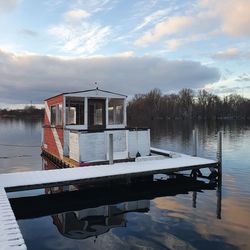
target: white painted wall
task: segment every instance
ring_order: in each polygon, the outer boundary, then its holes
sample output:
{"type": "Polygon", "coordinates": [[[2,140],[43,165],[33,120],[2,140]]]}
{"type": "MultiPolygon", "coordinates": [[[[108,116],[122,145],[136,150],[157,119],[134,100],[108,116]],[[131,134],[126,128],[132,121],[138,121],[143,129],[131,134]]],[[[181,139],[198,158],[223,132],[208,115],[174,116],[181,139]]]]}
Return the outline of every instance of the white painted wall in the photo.
{"type": "Polygon", "coordinates": [[[129,131],[128,134],[128,149],[129,157],[133,158],[134,157],[135,157],[138,151],[141,155],[142,156],[146,156],[150,154],[150,130],[148,129],[149,130],[137,131],[129,131]]]}
{"type": "Polygon", "coordinates": [[[69,157],[74,160],[78,162],[79,162],[80,158],[79,149],[79,134],[74,132],[70,132],[69,135],[69,157]]]}
{"type": "Polygon", "coordinates": [[[64,130],[64,140],[63,155],[65,156],[69,156],[69,132],[70,134],[69,130],[64,130]]]}
{"type": "Polygon", "coordinates": [[[142,156],[146,156],[150,154],[150,129],[143,131],[114,130],[109,131],[94,133],[81,133],[69,132],[69,157],[75,160],[84,162],[87,161],[103,161],[108,160],[109,152],[109,134],[113,134],[114,159],[125,159],[129,157],[134,158],[138,151],[142,156]]]}

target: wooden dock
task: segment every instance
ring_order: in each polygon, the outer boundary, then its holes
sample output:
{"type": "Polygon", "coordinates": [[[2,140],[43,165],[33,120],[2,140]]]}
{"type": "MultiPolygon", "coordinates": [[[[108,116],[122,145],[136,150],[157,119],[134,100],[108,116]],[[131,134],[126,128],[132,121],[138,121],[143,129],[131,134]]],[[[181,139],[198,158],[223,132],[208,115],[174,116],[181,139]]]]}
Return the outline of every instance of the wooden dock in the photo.
{"type": "Polygon", "coordinates": [[[139,157],[137,161],[131,162],[116,163],[111,165],[103,165],[84,167],[58,169],[45,171],[34,171],[14,173],[0,174],[0,237],[1,249],[10,249],[24,250],[26,247],[14,215],[7,197],[6,192],[18,191],[43,188],[57,186],[63,186],[77,184],[85,184],[103,182],[107,182],[112,180],[123,179],[130,180],[134,178],[146,176],[152,176],[155,174],[169,174],[189,170],[195,171],[204,168],[216,168],[220,165],[217,161],[181,154],[175,153],[168,151],[151,148],[151,152],[158,154],[151,157],[139,157]]]}
{"type": "MultiPolygon", "coordinates": [[[[168,157],[164,157],[153,160],[148,160],[148,158],[143,158],[137,162],[132,162],[118,163],[111,165],[103,165],[84,167],[59,169],[46,171],[32,171],[16,173],[0,174],[0,184],[7,192],[43,188],[48,187],[74,184],[95,183],[101,181],[106,181],[114,179],[118,179],[138,177],[157,174],[168,174],[181,171],[212,167],[210,166],[216,167],[217,163],[216,161],[182,154],[178,154],[172,158],[168,157]]],[[[161,153],[171,154],[171,152],[162,150],[161,153]]]]}
{"type": "Polygon", "coordinates": [[[25,250],[27,249],[23,238],[18,225],[14,214],[11,207],[6,193],[4,189],[5,188],[0,187],[0,249],[3,250],[25,250]]]}

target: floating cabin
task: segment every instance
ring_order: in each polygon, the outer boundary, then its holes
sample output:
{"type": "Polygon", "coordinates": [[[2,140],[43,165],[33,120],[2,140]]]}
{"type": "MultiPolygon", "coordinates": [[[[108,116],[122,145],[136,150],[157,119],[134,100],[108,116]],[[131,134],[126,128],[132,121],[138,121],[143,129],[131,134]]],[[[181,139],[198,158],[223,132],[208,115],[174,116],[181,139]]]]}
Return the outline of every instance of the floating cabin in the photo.
{"type": "Polygon", "coordinates": [[[45,112],[42,141],[42,149],[43,153],[61,161],[72,167],[77,166],[85,166],[108,163],[111,157],[109,151],[111,147],[114,162],[129,161],[135,161],[137,156],[150,156],[150,130],[147,128],[127,128],[126,103],[126,95],[111,92],[96,88],[91,90],[63,93],[52,97],[45,100],[45,112]],[[113,134],[112,147],[110,144],[110,134],[113,134]]]}

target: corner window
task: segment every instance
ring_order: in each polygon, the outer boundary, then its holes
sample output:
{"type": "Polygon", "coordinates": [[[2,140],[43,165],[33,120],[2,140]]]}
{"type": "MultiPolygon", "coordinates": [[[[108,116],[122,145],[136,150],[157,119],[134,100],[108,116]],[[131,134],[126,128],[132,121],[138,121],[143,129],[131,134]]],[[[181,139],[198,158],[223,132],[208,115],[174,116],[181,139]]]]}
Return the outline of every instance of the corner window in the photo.
{"type": "Polygon", "coordinates": [[[51,125],[56,125],[56,106],[51,106],[51,125]]]}
{"type": "Polygon", "coordinates": [[[66,100],[66,125],[84,125],[84,98],[80,97],[67,97],[66,100]]]}
{"type": "Polygon", "coordinates": [[[108,111],[109,125],[116,125],[123,124],[124,120],[124,100],[122,99],[117,99],[111,98],[110,100],[109,98],[108,111]]]}
{"type": "Polygon", "coordinates": [[[54,105],[50,107],[51,113],[51,125],[62,125],[62,104],[56,104],[58,105],[54,105]]]}

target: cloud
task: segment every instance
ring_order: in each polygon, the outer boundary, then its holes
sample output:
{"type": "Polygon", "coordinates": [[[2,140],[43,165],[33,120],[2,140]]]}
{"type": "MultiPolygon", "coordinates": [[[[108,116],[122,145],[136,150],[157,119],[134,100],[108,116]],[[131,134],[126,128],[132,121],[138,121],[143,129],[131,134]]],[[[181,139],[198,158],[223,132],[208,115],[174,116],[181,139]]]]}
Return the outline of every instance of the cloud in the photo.
{"type": "Polygon", "coordinates": [[[55,38],[56,46],[60,51],[77,55],[78,54],[91,54],[95,52],[103,45],[107,42],[108,37],[111,32],[110,26],[102,26],[98,24],[91,24],[86,22],[82,22],[74,25],[70,24],[62,24],[54,26],[49,29],[49,33],[55,38]]]}
{"type": "Polygon", "coordinates": [[[35,103],[40,101],[52,95],[62,92],[88,89],[94,87],[94,82],[98,82],[101,88],[130,95],[137,93],[144,93],[154,88],[159,88],[164,92],[172,90],[178,90],[184,87],[197,88],[202,87],[207,84],[219,81],[220,75],[217,69],[201,65],[199,62],[188,61],[166,60],[154,57],[115,56],[111,57],[73,58],[68,59],[52,56],[44,56],[24,54],[15,54],[4,51],[0,51],[0,73],[1,77],[0,84],[0,98],[2,102],[11,103],[23,103],[31,100],[35,103]]]}
{"type": "MultiPolygon", "coordinates": [[[[154,27],[147,31],[135,41],[135,45],[140,46],[146,46],[159,41],[162,39],[167,39],[170,48],[175,48],[187,41],[187,37],[191,36],[203,36],[206,40],[213,36],[219,36],[246,37],[250,37],[250,17],[249,13],[250,5],[250,0],[200,0],[197,5],[189,5],[183,15],[176,15],[168,17],[166,20],[158,22],[154,27]]],[[[149,23],[154,16],[148,16],[141,25],[136,28],[144,27],[148,23],[149,23]]],[[[197,41],[191,39],[188,41],[190,42],[197,41]]]]}
{"type": "Polygon", "coordinates": [[[165,21],[156,24],[153,30],[147,32],[141,37],[135,41],[135,45],[140,46],[144,46],[158,41],[162,38],[168,35],[174,34],[181,31],[189,26],[193,23],[193,18],[188,16],[174,16],[169,18],[165,21]]]}
{"type": "Polygon", "coordinates": [[[0,0],[0,13],[8,12],[14,10],[17,6],[19,4],[20,0],[0,0]]]}
{"type": "Polygon", "coordinates": [[[166,16],[169,11],[168,9],[164,9],[162,10],[158,10],[145,17],[144,18],[143,22],[137,26],[134,30],[135,31],[137,31],[143,28],[149,24],[153,22],[161,20],[164,16],[166,16]]]}
{"type": "Polygon", "coordinates": [[[246,73],[242,73],[244,74],[239,75],[237,79],[236,80],[236,81],[241,82],[250,82],[250,75],[246,73]]]}
{"type": "Polygon", "coordinates": [[[86,11],[82,9],[72,9],[74,10],[67,11],[64,15],[65,20],[68,22],[78,22],[82,20],[84,18],[86,18],[90,16],[90,15],[91,14],[86,11]]]}
{"type": "Polygon", "coordinates": [[[176,50],[179,47],[191,42],[202,41],[200,40],[205,40],[207,39],[207,35],[202,34],[198,34],[196,35],[191,35],[184,38],[174,39],[170,39],[166,41],[166,46],[167,44],[168,49],[172,50],[176,50]]]}
{"type": "Polygon", "coordinates": [[[239,50],[236,48],[229,48],[224,51],[221,51],[217,53],[212,56],[214,59],[225,60],[238,59],[239,57],[239,50]]]}
{"type": "Polygon", "coordinates": [[[231,36],[250,36],[250,17],[249,13],[250,5],[250,1],[248,0],[219,0],[221,1],[213,0],[201,0],[200,2],[200,6],[206,8],[207,8],[208,12],[212,12],[216,14],[221,20],[221,28],[223,32],[231,36]]]}
{"type": "Polygon", "coordinates": [[[212,56],[213,59],[222,60],[235,60],[246,59],[250,59],[250,52],[248,51],[241,51],[237,48],[229,48],[223,51],[218,52],[213,55],[212,56]]]}

